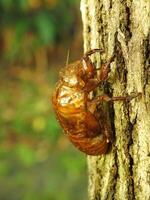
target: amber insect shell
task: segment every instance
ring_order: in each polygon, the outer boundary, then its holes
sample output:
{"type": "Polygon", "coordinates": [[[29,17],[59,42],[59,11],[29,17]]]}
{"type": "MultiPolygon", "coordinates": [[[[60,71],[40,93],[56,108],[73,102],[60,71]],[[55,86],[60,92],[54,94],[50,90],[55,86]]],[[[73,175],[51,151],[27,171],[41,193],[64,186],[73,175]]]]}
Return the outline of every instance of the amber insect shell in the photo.
{"type": "Polygon", "coordinates": [[[60,74],[60,78],[53,93],[52,102],[57,118],[60,124],[64,130],[67,136],[74,146],[78,148],[81,151],[89,155],[100,155],[106,153],[108,149],[109,144],[112,139],[112,131],[110,122],[108,119],[108,114],[103,107],[103,101],[108,103],[114,101],[125,100],[129,97],[121,97],[123,96],[109,98],[109,96],[105,94],[91,99],[89,97],[89,93],[94,90],[100,85],[107,81],[110,70],[110,63],[114,61],[114,56],[111,57],[108,62],[102,65],[99,70],[97,74],[97,70],[91,60],[90,55],[96,52],[102,53],[104,51],[100,49],[92,49],[84,54],[82,58],[66,66],[61,70],[60,74]],[[98,105],[99,109],[96,109],[98,105]]]}

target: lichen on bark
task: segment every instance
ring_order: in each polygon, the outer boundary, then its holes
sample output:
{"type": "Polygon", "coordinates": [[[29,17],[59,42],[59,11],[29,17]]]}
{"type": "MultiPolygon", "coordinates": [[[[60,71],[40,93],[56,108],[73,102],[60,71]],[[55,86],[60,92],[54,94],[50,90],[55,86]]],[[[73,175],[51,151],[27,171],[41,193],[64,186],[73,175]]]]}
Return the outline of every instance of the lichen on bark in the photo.
{"type": "Polygon", "coordinates": [[[135,199],[140,200],[150,200],[150,70],[149,63],[150,59],[149,55],[150,45],[150,4],[148,0],[127,0],[123,1],[117,0],[81,0],[81,9],[83,24],[84,51],[95,48],[101,48],[105,50],[104,54],[99,56],[98,53],[94,58],[98,64],[98,65],[107,61],[114,53],[116,56],[115,61],[111,65],[111,71],[109,75],[110,88],[109,88],[113,96],[124,96],[128,94],[141,92],[143,97],[134,99],[128,104],[120,102],[114,103],[114,117],[113,121],[115,129],[115,142],[113,143],[111,152],[105,155],[96,157],[88,156],[89,186],[88,188],[90,200],[111,200],[113,199],[120,200],[124,199],[129,200],[135,199]]]}

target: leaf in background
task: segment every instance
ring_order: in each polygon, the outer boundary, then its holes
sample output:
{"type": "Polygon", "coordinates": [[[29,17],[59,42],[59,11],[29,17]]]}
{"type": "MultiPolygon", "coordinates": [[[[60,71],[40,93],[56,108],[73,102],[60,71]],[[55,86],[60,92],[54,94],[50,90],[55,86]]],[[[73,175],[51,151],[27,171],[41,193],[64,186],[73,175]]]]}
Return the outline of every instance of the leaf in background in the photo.
{"type": "Polygon", "coordinates": [[[2,7],[7,10],[11,9],[11,8],[13,4],[13,0],[1,0],[2,7]]]}
{"type": "Polygon", "coordinates": [[[9,53],[10,53],[10,56],[8,57],[15,58],[13,57],[18,56],[18,53],[20,56],[20,51],[22,48],[22,41],[25,33],[28,31],[29,27],[28,21],[25,19],[19,19],[21,20],[17,20],[15,24],[15,36],[16,37],[12,38],[12,45],[11,49],[9,53]]]}
{"type": "Polygon", "coordinates": [[[48,136],[50,139],[51,143],[55,143],[57,140],[60,134],[61,129],[60,128],[56,119],[56,118],[52,112],[51,115],[51,116],[47,118],[46,128],[46,132],[48,136]]]}
{"type": "Polygon", "coordinates": [[[17,0],[17,4],[18,4],[20,9],[23,10],[27,10],[28,6],[28,0],[17,0]]]}
{"type": "Polygon", "coordinates": [[[39,132],[44,131],[46,123],[45,125],[45,118],[41,116],[38,116],[34,118],[32,124],[33,129],[37,132],[39,132]]]}
{"type": "Polygon", "coordinates": [[[40,12],[38,16],[36,16],[35,21],[35,25],[37,29],[37,32],[40,38],[42,43],[45,44],[49,43],[53,43],[55,39],[55,24],[53,18],[47,13],[42,12],[41,14],[40,12]]]}
{"type": "Polygon", "coordinates": [[[18,145],[16,147],[16,153],[18,156],[20,160],[25,166],[29,167],[35,163],[37,159],[36,160],[36,155],[34,151],[35,150],[33,150],[27,146],[22,144],[18,145]]]}

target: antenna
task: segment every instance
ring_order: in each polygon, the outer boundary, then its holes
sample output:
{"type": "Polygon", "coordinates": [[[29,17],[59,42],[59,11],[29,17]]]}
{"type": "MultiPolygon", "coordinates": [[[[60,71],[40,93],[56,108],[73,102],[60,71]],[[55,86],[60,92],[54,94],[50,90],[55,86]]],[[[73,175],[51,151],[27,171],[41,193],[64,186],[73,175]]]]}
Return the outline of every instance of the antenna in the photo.
{"type": "Polygon", "coordinates": [[[68,49],[66,62],[66,67],[68,65],[69,61],[70,54],[70,50],[68,49]]]}

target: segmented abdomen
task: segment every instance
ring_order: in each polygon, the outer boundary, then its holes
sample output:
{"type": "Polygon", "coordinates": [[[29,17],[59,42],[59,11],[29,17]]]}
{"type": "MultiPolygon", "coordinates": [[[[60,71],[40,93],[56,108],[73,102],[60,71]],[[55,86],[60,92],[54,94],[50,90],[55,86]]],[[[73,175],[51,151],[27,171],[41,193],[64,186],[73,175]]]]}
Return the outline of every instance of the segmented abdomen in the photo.
{"type": "Polygon", "coordinates": [[[106,136],[101,134],[96,137],[90,138],[92,137],[86,137],[82,134],[77,135],[69,134],[68,135],[68,136],[71,142],[81,151],[89,155],[99,155],[103,153],[106,153],[108,148],[108,145],[106,136]]]}
{"type": "Polygon", "coordinates": [[[76,88],[71,88],[67,86],[62,85],[60,88],[60,84],[57,88],[55,93],[53,97],[53,102],[58,119],[60,121],[61,125],[65,131],[75,135],[86,131],[85,128],[86,128],[84,124],[85,120],[85,112],[84,97],[84,93],[79,91],[80,90],[76,90],[76,88]]]}
{"type": "Polygon", "coordinates": [[[83,92],[78,90],[78,92],[75,88],[71,88],[63,85],[60,88],[60,84],[57,88],[55,93],[53,97],[53,101],[55,105],[56,109],[55,109],[57,116],[58,120],[59,120],[61,125],[65,131],[71,142],[81,151],[89,155],[98,155],[107,151],[108,145],[106,136],[103,134],[99,135],[95,137],[88,137],[87,134],[88,131],[85,123],[86,107],[84,104],[84,99],[85,97],[83,92]]]}

